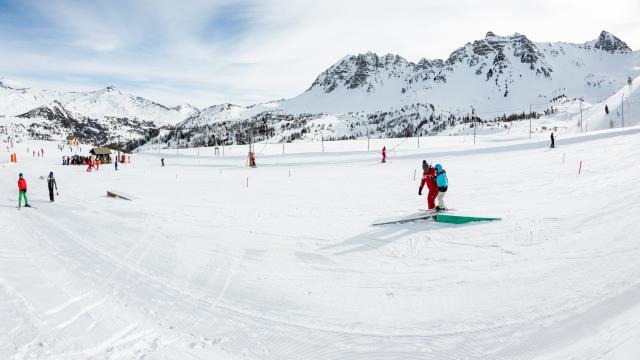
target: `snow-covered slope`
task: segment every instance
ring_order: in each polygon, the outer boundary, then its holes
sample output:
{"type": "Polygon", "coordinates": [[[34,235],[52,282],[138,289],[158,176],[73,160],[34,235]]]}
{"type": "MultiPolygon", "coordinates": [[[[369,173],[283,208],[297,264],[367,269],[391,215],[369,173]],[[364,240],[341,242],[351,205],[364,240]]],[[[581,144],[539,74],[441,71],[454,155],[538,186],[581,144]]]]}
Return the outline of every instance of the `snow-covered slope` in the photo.
{"type": "MultiPolygon", "coordinates": [[[[634,79],[629,79],[628,83],[607,99],[592,106],[583,112],[583,119],[584,127],[592,130],[596,130],[625,127],[640,125],[640,75],[634,79]],[[605,106],[609,111],[608,115],[605,110],[605,106]]],[[[579,131],[579,126],[574,126],[574,132],[579,131]]]]}
{"type": "Polygon", "coordinates": [[[102,359],[106,360],[263,359],[551,360],[580,359],[624,360],[640,358],[640,203],[640,129],[627,129],[558,139],[558,148],[550,151],[546,139],[478,147],[488,142],[481,136],[477,145],[452,136],[436,136],[429,150],[390,150],[388,162],[381,165],[379,152],[348,151],[349,142],[335,143],[336,152],[258,156],[258,168],[245,168],[246,152],[216,157],[212,152],[189,155],[172,151],[163,154],[139,153],[116,171],[108,164],[89,174],[84,167],[59,165],[61,156],[72,155],[75,148],[58,150],[55,143],[24,141],[10,149],[18,154],[18,164],[0,163],[0,359],[102,359]],[[501,221],[457,225],[424,221],[377,227],[370,225],[380,218],[412,214],[426,206],[426,197],[417,195],[421,159],[444,164],[451,184],[445,200],[458,214],[502,217],[501,221]],[[17,173],[25,174],[33,209],[17,209],[17,173]],[[45,177],[53,170],[61,196],[49,204],[45,177]],[[106,198],[106,189],[136,196],[133,202],[106,198]],[[45,157],[32,157],[33,149],[45,148],[45,157]]]}

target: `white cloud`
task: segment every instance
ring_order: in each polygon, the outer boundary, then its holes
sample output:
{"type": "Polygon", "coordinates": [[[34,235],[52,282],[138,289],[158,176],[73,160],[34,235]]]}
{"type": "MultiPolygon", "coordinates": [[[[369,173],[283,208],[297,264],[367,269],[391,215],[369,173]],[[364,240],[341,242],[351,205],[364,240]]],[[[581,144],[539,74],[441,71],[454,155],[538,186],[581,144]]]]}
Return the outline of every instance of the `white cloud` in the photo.
{"type": "Polygon", "coordinates": [[[456,48],[481,37],[489,30],[499,34],[523,33],[535,41],[559,41],[582,42],[595,38],[603,28],[611,31],[636,49],[640,47],[640,26],[637,22],[640,6],[636,0],[611,0],[605,6],[599,1],[509,1],[505,0],[469,1],[458,0],[440,1],[289,0],[239,1],[222,0],[210,1],[110,1],[73,2],[57,1],[31,3],[30,9],[40,14],[45,25],[34,30],[34,36],[20,38],[5,30],[0,36],[0,64],[5,76],[14,75],[32,84],[54,84],[65,89],[112,84],[169,105],[185,102],[203,106],[221,102],[247,103],[294,96],[305,90],[318,74],[346,54],[373,51],[380,53],[395,53],[415,62],[423,57],[444,59],[456,48]]]}

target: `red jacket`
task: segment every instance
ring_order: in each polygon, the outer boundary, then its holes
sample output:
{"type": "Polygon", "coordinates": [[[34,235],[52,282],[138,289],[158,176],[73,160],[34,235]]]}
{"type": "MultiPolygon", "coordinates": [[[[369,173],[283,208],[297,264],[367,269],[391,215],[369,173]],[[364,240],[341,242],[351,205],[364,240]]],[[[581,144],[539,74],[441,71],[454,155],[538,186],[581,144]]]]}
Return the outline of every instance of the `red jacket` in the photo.
{"type": "Polygon", "coordinates": [[[426,183],[429,190],[430,191],[437,191],[436,175],[435,169],[432,167],[427,170],[428,171],[423,172],[423,176],[422,181],[420,185],[420,189],[422,189],[426,183]]]}
{"type": "Polygon", "coordinates": [[[27,186],[26,181],[24,178],[20,178],[18,181],[18,185],[19,191],[25,191],[27,190],[27,186]]]}

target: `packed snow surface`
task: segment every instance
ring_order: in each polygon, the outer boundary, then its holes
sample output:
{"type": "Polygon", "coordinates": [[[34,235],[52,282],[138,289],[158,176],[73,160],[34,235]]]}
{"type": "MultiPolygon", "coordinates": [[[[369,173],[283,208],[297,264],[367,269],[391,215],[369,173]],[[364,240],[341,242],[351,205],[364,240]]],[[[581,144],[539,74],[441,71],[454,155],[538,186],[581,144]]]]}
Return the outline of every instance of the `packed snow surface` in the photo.
{"type": "Polygon", "coordinates": [[[246,156],[239,151],[214,158],[212,148],[186,154],[179,151],[137,153],[116,172],[110,164],[88,174],[83,166],[60,166],[60,157],[89,147],[59,150],[56,143],[30,142],[14,143],[19,163],[8,163],[9,154],[4,143],[0,172],[0,359],[583,359],[637,359],[640,355],[640,222],[640,166],[639,127],[559,136],[556,149],[549,149],[547,138],[510,139],[503,135],[479,135],[475,146],[468,137],[450,136],[422,139],[421,149],[388,145],[389,162],[381,165],[379,152],[384,140],[375,143],[369,152],[330,142],[325,153],[316,150],[294,154],[258,156],[258,168],[245,168],[246,156]],[[371,227],[380,218],[413,214],[426,206],[426,196],[417,196],[422,159],[443,164],[451,184],[445,201],[457,214],[501,217],[501,221],[451,226],[427,221],[371,227]],[[17,178],[20,171],[27,178],[32,209],[17,209],[17,178]],[[60,196],[50,204],[45,178],[51,170],[57,178],[60,196]],[[106,198],[107,189],[133,195],[133,201],[106,198]],[[45,157],[32,157],[33,149],[45,148],[45,157]]]}

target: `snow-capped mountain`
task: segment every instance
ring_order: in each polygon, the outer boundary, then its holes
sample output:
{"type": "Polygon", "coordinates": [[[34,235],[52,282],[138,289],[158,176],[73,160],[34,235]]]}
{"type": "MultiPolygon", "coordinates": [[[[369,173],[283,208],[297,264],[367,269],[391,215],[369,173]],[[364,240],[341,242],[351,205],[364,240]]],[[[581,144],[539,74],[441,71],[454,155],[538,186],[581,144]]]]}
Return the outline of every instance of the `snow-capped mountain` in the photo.
{"type": "Polygon", "coordinates": [[[70,92],[64,93],[60,92],[27,88],[14,88],[0,82],[0,115],[11,116],[17,116],[43,105],[56,101],[61,104],[74,115],[98,119],[106,117],[119,117],[153,122],[158,125],[174,125],[198,110],[188,104],[174,108],[170,108],[143,98],[122,92],[113,86],[108,86],[100,90],[88,92],[70,92]]]}
{"type": "Polygon", "coordinates": [[[194,115],[195,114],[199,113],[199,109],[196,107],[190,104],[186,103],[184,103],[171,108],[171,110],[177,111],[185,117],[189,117],[194,115]]]}
{"type": "Polygon", "coordinates": [[[63,103],[65,107],[74,113],[91,118],[113,117],[117,117],[155,122],[158,125],[173,125],[184,119],[184,114],[180,112],[138,96],[123,93],[113,86],[109,86],[94,92],[74,93],[62,94],[63,103]]]}
{"type": "Polygon", "coordinates": [[[502,37],[489,31],[484,38],[468,43],[452,52],[447,59],[423,59],[415,63],[393,54],[381,56],[371,53],[345,56],[318,76],[304,93],[293,98],[271,103],[244,107],[227,104],[213,106],[185,120],[178,128],[188,132],[199,144],[210,143],[212,138],[225,139],[225,132],[247,129],[241,138],[250,138],[255,141],[268,139],[276,141],[318,137],[347,138],[365,136],[406,136],[416,134],[432,134],[471,120],[472,114],[481,119],[537,117],[544,113],[553,113],[558,104],[573,99],[583,99],[585,107],[601,102],[621,89],[629,79],[640,75],[640,52],[631,50],[624,41],[603,30],[596,39],[579,44],[560,42],[534,42],[521,33],[502,37]],[[285,116],[301,117],[294,128],[285,116]],[[261,131],[256,131],[251,123],[261,122],[261,131]],[[248,124],[241,127],[233,121],[248,124]],[[193,128],[205,128],[204,132],[193,128]]]}
{"type": "Polygon", "coordinates": [[[149,130],[168,125],[172,126],[197,113],[198,109],[188,104],[170,108],[144,98],[121,92],[113,86],[90,92],[69,92],[65,93],[53,91],[14,87],[0,82],[0,116],[5,118],[0,127],[11,128],[14,135],[25,135],[41,139],[60,139],[72,134],[78,136],[84,141],[99,143],[113,142],[119,137],[127,141],[145,136],[149,130]]]}
{"type": "Polygon", "coordinates": [[[6,128],[2,132],[17,138],[28,136],[33,139],[54,140],[64,139],[67,135],[74,135],[86,142],[97,144],[113,143],[120,138],[126,141],[141,138],[149,134],[151,130],[156,129],[157,125],[151,122],[112,116],[103,116],[99,119],[80,116],[71,112],[57,99],[50,103],[36,108],[18,116],[5,118],[0,124],[0,128],[6,128]]]}
{"type": "Polygon", "coordinates": [[[242,117],[243,114],[247,111],[246,107],[236,105],[228,103],[212,106],[193,113],[178,125],[184,127],[196,127],[204,125],[237,119],[242,117]]]}
{"type": "Polygon", "coordinates": [[[41,90],[18,87],[14,87],[4,82],[0,82],[0,115],[10,116],[14,116],[22,114],[43,105],[48,104],[55,100],[61,101],[60,94],[54,91],[41,90]]]}
{"type": "Polygon", "coordinates": [[[588,101],[595,101],[603,99],[621,87],[628,77],[639,74],[640,53],[631,51],[625,43],[611,34],[603,31],[597,39],[583,44],[557,43],[536,43],[517,33],[511,36],[498,36],[489,31],[484,39],[477,40],[457,49],[445,60],[434,60],[422,59],[416,64],[396,55],[379,56],[372,53],[347,56],[321,74],[306,92],[284,103],[282,108],[318,112],[374,111],[400,107],[404,104],[431,103],[454,112],[467,112],[472,105],[478,114],[494,112],[500,114],[514,107],[521,109],[531,104],[536,108],[544,108],[558,95],[581,97],[588,101]]]}
{"type": "Polygon", "coordinates": [[[134,127],[123,134],[128,138],[140,138],[140,128],[157,128],[164,125],[175,125],[176,130],[153,140],[181,145],[231,143],[267,140],[278,141],[318,138],[352,138],[364,136],[402,136],[434,134],[478,119],[488,121],[500,118],[519,119],[553,113],[558,104],[582,98],[585,108],[604,101],[625,86],[628,80],[640,76],[640,52],[631,50],[626,43],[604,30],[596,39],[578,44],[562,42],[534,42],[521,33],[503,37],[488,31],[485,37],[468,43],[452,52],[447,59],[423,59],[414,63],[394,54],[380,55],[373,53],[346,56],[320,74],[305,92],[293,98],[246,106],[224,103],[201,109],[185,104],[170,108],[136,96],[123,93],[111,86],[97,91],[64,93],[13,87],[0,83],[0,114],[11,117],[29,113],[65,119],[60,106],[80,123],[86,119],[94,119],[108,129],[134,127]],[[54,116],[40,106],[47,106],[54,116]]]}

